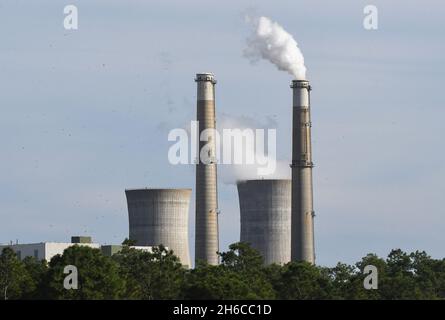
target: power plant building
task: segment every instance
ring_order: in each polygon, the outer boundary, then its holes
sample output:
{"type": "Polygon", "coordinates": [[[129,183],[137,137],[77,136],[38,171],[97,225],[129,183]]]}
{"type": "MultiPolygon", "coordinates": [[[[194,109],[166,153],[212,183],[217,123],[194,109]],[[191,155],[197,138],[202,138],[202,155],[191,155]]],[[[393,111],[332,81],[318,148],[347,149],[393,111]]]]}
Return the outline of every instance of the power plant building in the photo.
{"type": "MultiPolygon", "coordinates": [[[[62,255],[66,249],[76,245],[89,247],[93,249],[100,249],[103,255],[107,256],[111,256],[121,251],[124,246],[122,245],[101,245],[97,243],[93,243],[91,237],[87,236],[71,236],[71,242],[45,242],[24,244],[18,243],[6,245],[0,245],[0,254],[4,248],[11,248],[20,260],[22,260],[27,257],[33,257],[39,261],[44,260],[48,262],[56,255],[62,255]]],[[[143,246],[130,246],[130,248],[147,252],[152,252],[153,247],[143,246]]]]}
{"type": "Polygon", "coordinates": [[[136,246],[158,246],[162,244],[172,250],[184,266],[191,267],[189,252],[188,235],[188,224],[191,189],[134,189],[125,191],[127,200],[129,219],[129,239],[134,240],[136,246]]]}
{"type": "Polygon", "coordinates": [[[72,237],[72,242],[42,242],[38,243],[18,244],[20,243],[5,245],[0,245],[0,254],[3,249],[8,247],[12,249],[17,255],[18,259],[22,260],[27,257],[33,257],[38,260],[45,260],[49,262],[54,256],[59,254],[62,255],[64,250],[74,245],[85,246],[95,249],[100,249],[100,244],[92,243],[91,237],[76,237],[72,237]]]}
{"type": "Polygon", "coordinates": [[[237,183],[239,197],[241,225],[240,234],[240,241],[248,243],[262,255],[266,265],[274,263],[279,264],[284,264],[290,261],[291,257],[291,180],[270,180],[263,179],[259,180],[253,180],[241,181],[237,183]]]}

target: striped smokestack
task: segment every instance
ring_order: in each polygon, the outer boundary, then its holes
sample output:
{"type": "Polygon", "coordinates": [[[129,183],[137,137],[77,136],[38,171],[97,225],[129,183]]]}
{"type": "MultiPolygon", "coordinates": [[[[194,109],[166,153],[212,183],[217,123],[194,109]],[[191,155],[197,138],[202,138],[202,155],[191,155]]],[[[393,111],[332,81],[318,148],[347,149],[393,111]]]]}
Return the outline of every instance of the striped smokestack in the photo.
{"type": "Polygon", "coordinates": [[[313,216],[314,218],[313,201],[312,172],[313,164],[312,160],[311,139],[310,95],[311,87],[308,80],[293,80],[291,87],[293,90],[293,120],[292,143],[292,202],[291,213],[292,217],[291,246],[291,259],[295,261],[306,261],[315,264],[314,233],[313,216]]]}
{"type": "Polygon", "coordinates": [[[195,81],[197,82],[197,120],[199,123],[199,130],[198,141],[202,132],[207,129],[207,141],[199,141],[199,149],[198,159],[196,167],[196,200],[195,245],[195,262],[204,261],[209,264],[216,265],[220,262],[217,253],[219,250],[218,227],[217,175],[216,158],[216,146],[215,131],[216,127],[215,112],[215,99],[214,86],[216,82],[212,73],[201,73],[196,75],[195,81]],[[203,151],[205,156],[209,161],[204,161],[202,155],[203,151]]]}

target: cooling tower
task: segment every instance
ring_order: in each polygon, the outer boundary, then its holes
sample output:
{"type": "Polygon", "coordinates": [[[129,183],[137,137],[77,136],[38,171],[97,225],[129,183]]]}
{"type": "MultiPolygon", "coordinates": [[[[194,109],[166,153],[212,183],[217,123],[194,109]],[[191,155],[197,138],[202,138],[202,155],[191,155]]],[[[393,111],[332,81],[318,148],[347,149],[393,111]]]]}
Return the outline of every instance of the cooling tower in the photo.
{"type": "Polygon", "coordinates": [[[129,218],[129,239],[136,241],[136,246],[157,246],[162,244],[175,252],[173,253],[180,258],[182,264],[190,267],[189,247],[188,242],[188,218],[191,189],[135,189],[125,191],[127,199],[129,218]]]}
{"type": "Polygon", "coordinates": [[[240,241],[248,243],[254,248],[260,252],[264,259],[264,264],[284,264],[290,261],[291,255],[291,180],[248,180],[237,183],[238,189],[240,207],[241,223],[240,241]]]}
{"type": "Polygon", "coordinates": [[[293,121],[292,144],[292,217],[292,225],[291,258],[295,261],[306,261],[315,264],[314,237],[314,229],[313,220],[314,216],[313,203],[312,172],[313,164],[312,160],[311,139],[310,95],[311,86],[307,80],[293,80],[291,87],[293,90],[293,121]]]}
{"type": "Polygon", "coordinates": [[[197,121],[199,121],[199,138],[205,129],[208,134],[206,141],[199,141],[199,155],[196,166],[196,196],[195,249],[195,262],[204,261],[210,264],[215,265],[219,263],[219,259],[217,253],[219,250],[218,227],[217,175],[216,156],[216,147],[215,130],[216,126],[215,113],[215,97],[214,86],[216,82],[212,73],[202,73],[196,75],[195,81],[197,82],[197,121]]]}

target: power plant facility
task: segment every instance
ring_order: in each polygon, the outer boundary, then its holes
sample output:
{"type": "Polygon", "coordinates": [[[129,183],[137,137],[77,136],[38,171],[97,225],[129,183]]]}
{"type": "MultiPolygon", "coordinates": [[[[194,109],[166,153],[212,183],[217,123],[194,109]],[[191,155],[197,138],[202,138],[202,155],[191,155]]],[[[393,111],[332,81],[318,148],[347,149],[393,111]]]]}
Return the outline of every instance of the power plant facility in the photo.
{"type": "MultiPolygon", "coordinates": [[[[269,70],[248,71],[238,61],[219,61],[225,54],[215,54],[215,48],[207,52],[206,39],[187,53],[187,60],[177,60],[167,52],[141,51],[137,69],[124,63],[120,68],[130,75],[131,82],[110,106],[110,90],[87,90],[84,98],[100,99],[106,113],[94,112],[94,122],[79,118],[72,127],[66,116],[62,133],[43,135],[49,139],[80,145],[86,165],[72,167],[91,185],[86,188],[71,186],[82,193],[72,195],[65,211],[79,219],[89,219],[83,224],[74,224],[65,230],[79,235],[67,242],[56,238],[41,242],[22,240],[30,243],[0,243],[0,248],[11,247],[20,259],[31,257],[41,260],[47,260],[74,246],[98,249],[104,256],[125,255],[129,247],[136,250],[158,253],[160,245],[178,258],[172,258],[179,269],[206,266],[212,270],[221,263],[223,268],[231,262],[228,256],[243,254],[238,242],[248,244],[262,256],[264,265],[280,265],[300,261],[314,265],[316,261],[314,227],[312,131],[311,114],[311,86],[307,74],[304,57],[294,37],[277,22],[265,16],[246,15],[245,21],[251,31],[245,40],[245,48],[238,54],[251,62],[268,61],[284,79],[279,83],[269,70]],[[208,63],[222,70],[218,76],[209,69],[190,71],[189,67],[208,63]],[[124,180],[137,184],[118,185],[119,200],[111,189],[124,180]],[[95,244],[87,235],[93,231],[100,230],[95,244]],[[90,153],[107,151],[91,163],[90,153]],[[110,169],[119,174],[119,179],[109,179],[110,169]],[[100,169],[94,178],[87,175],[95,168],[100,169]],[[96,130],[95,124],[106,124],[105,130],[96,130]],[[96,139],[93,144],[80,143],[89,138],[96,139]],[[130,166],[143,160],[142,169],[130,166]],[[112,242],[103,241],[104,236],[114,237],[112,242]],[[216,103],[217,76],[218,83],[218,109],[216,103]],[[186,81],[181,80],[187,68],[186,81]],[[85,213],[76,215],[80,207],[85,213]],[[99,148],[105,142],[107,149],[99,148]],[[101,184],[95,183],[100,176],[101,184]],[[128,212],[128,235],[126,228],[128,212]]],[[[42,159],[33,157],[33,142],[24,134],[23,139],[10,145],[12,150],[28,153],[28,167],[40,175],[44,170],[51,171],[49,166],[42,166],[53,156],[42,149],[42,159]]],[[[97,76],[106,75],[95,71],[120,71],[99,56],[91,71],[97,76]]],[[[29,203],[17,209],[38,212],[29,203]]],[[[89,119],[92,109],[82,108],[84,118],[89,119]]],[[[58,228],[60,224],[57,216],[49,228],[58,228]]],[[[44,111],[40,120],[45,127],[46,116],[44,111]]],[[[159,260],[159,256],[145,254],[143,256],[159,260]]],[[[110,83],[120,89],[119,80],[110,83]]],[[[40,205],[51,204],[50,199],[40,205]]],[[[22,193],[26,203],[27,193],[22,193]]]]}
{"type": "Polygon", "coordinates": [[[156,246],[163,245],[174,252],[184,266],[191,267],[189,252],[188,235],[189,205],[190,205],[191,189],[132,189],[130,190],[125,190],[127,200],[129,219],[129,239],[135,241],[135,246],[156,246]]]}
{"type": "Polygon", "coordinates": [[[240,229],[240,241],[248,243],[261,254],[266,265],[274,263],[279,264],[283,264],[288,263],[291,259],[291,180],[273,180],[262,179],[258,180],[251,180],[241,181],[237,183],[239,199],[241,228],[240,229]]]}
{"type": "MultiPolygon", "coordinates": [[[[293,94],[292,101],[292,150],[291,179],[250,179],[237,182],[240,212],[240,241],[248,243],[262,255],[265,264],[285,264],[291,261],[305,261],[315,264],[312,168],[310,97],[311,87],[308,80],[293,80],[291,86],[293,94]]],[[[198,146],[196,163],[195,216],[195,265],[200,261],[216,266],[219,262],[219,242],[217,178],[215,96],[215,76],[211,73],[197,73],[195,79],[197,86],[197,98],[198,146]]],[[[129,219],[129,239],[136,241],[135,246],[157,246],[162,244],[172,250],[180,259],[183,265],[191,267],[188,240],[188,226],[191,189],[131,189],[126,191],[129,219]]]]}
{"type": "Polygon", "coordinates": [[[438,39],[445,30],[445,0],[417,7],[394,5],[392,1],[356,2],[353,7],[332,2],[318,7],[308,1],[216,3],[209,1],[102,1],[100,6],[91,1],[45,1],[45,7],[23,6],[25,1],[0,1],[0,105],[4,110],[0,119],[2,153],[0,167],[0,300],[79,300],[148,300],[146,314],[165,313],[165,318],[210,318],[214,315],[250,315],[255,318],[277,315],[304,316],[299,306],[288,313],[277,300],[445,300],[445,247],[445,215],[440,195],[445,189],[445,154],[439,146],[444,133],[445,100],[438,89],[445,80],[439,76],[445,69],[438,39]],[[407,27],[408,17],[420,25],[407,27]],[[405,81],[408,76],[423,80],[405,81]],[[420,119],[429,121],[420,128],[420,119]],[[378,209],[367,204],[377,202],[378,209]]]}
{"type": "Polygon", "coordinates": [[[216,265],[220,262],[217,253],[219,249],[218,218],[217,177],[216,142],[215,131],[216,127],[215,106],[215,88],[216,81],[213,73],[200,73],[196,75],[195,80],[197,84],[197,120],[199,125],[198,138],[198,149],[196,169],[196,189],[195,208],[196,212],[195,229],[195,262],[204,261],[212,265],[216,265]],[[204,131],[207,135],[207,139],[199,139],[204,131]]]}
{"type": "Polygon", "coordinates": [[[292,204],[291,259],[294,261],[305,261],[315,264],[314,238],[314,226],[313,219],[315,215],[313,207],[312,167],[314,166],[312,161],[311,138],[310,94],[311,88],[308,80],[293,80],[291,86],[293,93],[293,117],[292,140],[292,162],[291,166],[292,176],[292,204]]]}
{"type": "MultiPolygon", "coordinates": [[[[310,96],[311,88],[308,80],[292,80],[292,148],[291,179],[259,178],[255,176],[236,181],[239,200],[240,216],[240,242],[248,243],[261,254],[265,265],[276,264],[282,265],[292,261],[305,261],[315,265],[314,224],[312,161],[310,96]]],[[[195,265],[200,261],[214,266],[219,264],[219,217],[217,175],[217,142],[215,102],[215,76],[211,73],[197,73],[195,79],[197,86],[197,103],[196,110],[198,129],[194,134],[199,143],[192,144],[192,155],[196,150],[195,211],[195,254],[194,258],[195,265]]],[[[129,232],[129,239],[133,248],[146,251],[161,245],[173,251],[184,267],[192,267],[189,249],[189,211],[192,188],[141,188],[143,189],[125,189],[128,210],[129,232]]],[[[33,256],[38,259],[47,259],[75,244],[84,245],[101,249],[105,255],[112,255],[122,250],[123,245],[105,245],[93,244],[90,237],[74,237],[71,243],[52,243],[10,244],[4,246],[13,247],[19,257],[33,256]]]]}

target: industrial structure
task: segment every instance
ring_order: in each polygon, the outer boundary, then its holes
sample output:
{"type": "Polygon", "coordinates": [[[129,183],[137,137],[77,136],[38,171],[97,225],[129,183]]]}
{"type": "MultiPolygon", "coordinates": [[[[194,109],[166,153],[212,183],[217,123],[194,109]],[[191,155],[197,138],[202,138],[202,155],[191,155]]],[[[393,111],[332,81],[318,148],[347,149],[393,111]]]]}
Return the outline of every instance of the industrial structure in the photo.
{"type": "Polygon", "coordinates": [[[195,81],[197,82],[197,119],[199,126],[198,134],[199,146],[197,157],[196,170],[196,190],[195,207],[196,211],[195,230],[195,262],[204,261],[211,265],[215,265],[219,263],[219,258],[217,254],[219,250],[218,219],[217,178],[216,142],[215,131],[216,127],[215,106],[215,92],[214,88],[216,81],[213,74],[209,73],[201,73],[196,75],[195,81]],[[205,137],[201,136],[204,132],[205,137]]]}
{"type": "MultiPolygon", "coordinates": [[[[315,264],[312,168],[310,97],[311,87],[308,80],[293,80],[291,86],[293,93],[292,147],[291,180],[266,179],[241,181],[237,183],[240,208],[240,241],[248,243],[260,252],[264,259],[265,264],[284,264],[290,261],[305,261],[315,264]]],[[[215,96],[215,76],[211,73],[196,73],[197,93],[198,149],[196,162],[195,235],[195,262],[203,261],[212,265],[219,264],[219,246],[217,178],[215,96]]],[[[191,267],[188,239],[188,226],[191,189],[125,189],[129,218],[129,239],[135,241],[135,248],[150,252],[153,246],[163,245],[172,250],[184,266],[191,267]]],[[[101,249],[104,254],[111,255],[122,250],[122,245],[112,245],[102,246],[92,243],[90,237],[73,237],[71,243],[58,243],[48,242],[32,244],[11,244],[0,247],[11,247],[21,259],[27,256],[33,256],[40,260],[50,260],[54,255],[63,253],[65,249],[75,244],[101,249]]]]}
{"type": "Polygon", "coordinates": [[[274,263],[279,264],[284,264],[290,261],[291,255],[291,180],[253,180],[241,181],[237,183],[239,197],[241,225],[240,234],[240,241],[248,243],[262,255],[266,265],[274,263]]]}
{"type": "Polygon", "coordinates": [[[313,168],[311,144],[311,127],[310,104],[310,95],[311,87],[308,80],[293,80],[291,86],[293,93],[293,117],[292,140],[292,206],[291,259],[294,261],[306,261],[315,264],[314,229],[313,219],[315,215],[313,205],[312,168],[313,168]]]}
{"type": "Polygon", "coordinates": [[[188,224],[191,189],[134,189],[125,191],[127,200],[129,219],[129,239],[135,241],[135,246],[158,246],[162,244],[172,250],[176,256],[178,256],[182,264],[187,267],[191,266],[189,253],[188,236],[188,224]]]}
{"type": "MultiPolygon", "coordinates": [[[[103,255],[111,257],[115,254],[119,253],[124,247],[124,245],[101,245],[101,251],[103,255]]],[[[129,246],[129,248],[146,252],[151,253],[153,252],[153,247],[151,246],[129,246]]]]}
{"type": "Polygon", "coordinates": [[[96,249],[100,249],[100,244],[92,243],[91,237],[80,237],[76,236],[71,238],[71,242],[46,242],[23,244],[18,244],[20,243],[5,245],[0,245],[0,254],[4,248],[8,247],[12,249],[16,254],[19,259],[22,260],[27,257],[33,257],[38,260],[43,260],[50,261],[52,257],[59,254],[63,254],[64,250],[74,245],[85,246],[96,249]]]}
{"type": "MultiPolygon", "coordinates": [[[[67,248],[77,245],[89,247],[95,249],[100,249],[103,255],[107,256],[111,256],[121,251],[124,246],[122,245],[101,245],[97,243],[93,243],[91,237],[87,236],[73,236],[70,243],[60,242],[45,242],[24,244],[14,243],[16,244],[11,243],[8,245],[0,245],[0,254],[4,248],[9,247],[16,253],[18,259],[22,260],[27,257],[33,257],[39,261],[43,260],[50,261],[55,255],[62,255],[67,248]]],[[[152,252],[153,247],[145,246],[129,246],[130,248],[147,252],[152,252]]]]}

